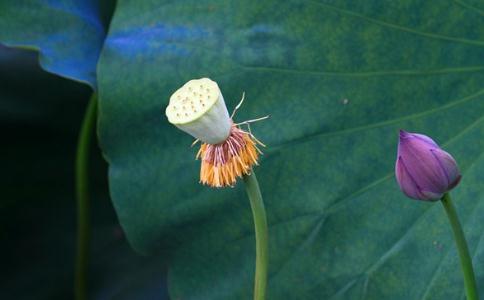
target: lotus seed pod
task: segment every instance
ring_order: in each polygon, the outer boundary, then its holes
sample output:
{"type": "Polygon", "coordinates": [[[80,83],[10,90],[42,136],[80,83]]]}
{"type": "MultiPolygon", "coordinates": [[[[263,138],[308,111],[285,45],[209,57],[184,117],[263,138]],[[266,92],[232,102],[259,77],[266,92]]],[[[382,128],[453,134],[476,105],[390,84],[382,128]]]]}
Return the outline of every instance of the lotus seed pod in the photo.
{"type": "Polygon", "coordinates": [[[232,123],[221,92],[216,82],[213,81],[208,78],[189,80],[170,97],[170,101],[165,113],[170,123],[201,141],[208,144],[218,144],[223,142],[229,137],[232,125],[232,123]]]}
{"type": "Polygon", "coordinates": [[[457,164],[452,156],[443,150],[429,137],[421,134],[411,133],[401,130],[400,133],[397,158],[395,170],[397,181],[403,193],[409,197],[414,199],[430,201],[435,201],[441,199],[444,194],[453,188],[459,183],[461,176],[457,164]]]}

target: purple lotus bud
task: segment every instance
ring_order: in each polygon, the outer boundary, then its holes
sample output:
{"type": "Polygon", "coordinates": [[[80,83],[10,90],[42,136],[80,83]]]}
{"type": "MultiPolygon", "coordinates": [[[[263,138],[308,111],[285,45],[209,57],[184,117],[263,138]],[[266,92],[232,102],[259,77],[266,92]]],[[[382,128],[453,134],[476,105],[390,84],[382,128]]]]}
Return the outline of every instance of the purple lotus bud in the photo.
{"type": "Polygon", "coordinates": [[[443,194],[455,187],[459,182],[461,178],[460,172],[456,163],[452,156],[443,150],[430,138],[424,135],[407,132],[400,130],[397,158],[395,170],[397,180],[400,187],[404,194],[411,198],[420,200],[435,201],[441,199],[443,194]]]}

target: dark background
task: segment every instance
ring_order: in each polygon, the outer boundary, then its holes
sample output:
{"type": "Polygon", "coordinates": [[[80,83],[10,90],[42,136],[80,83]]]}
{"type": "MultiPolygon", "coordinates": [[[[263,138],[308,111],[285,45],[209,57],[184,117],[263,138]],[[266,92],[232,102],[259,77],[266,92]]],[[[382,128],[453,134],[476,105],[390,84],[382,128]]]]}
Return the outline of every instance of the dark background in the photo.
{"type": "MultiPolygon", "coordinates": [[[[74,163],[78,131],[92,90],[87,86],[43,71],[39,66],[36,52],[13,49],[0,46],[0,124],[2,140],[0,150],[1,163],[0,238],[1,275],[0,280],[0,299],[73,299],[74,262],[76,242],[76,203],[74,193],[74,163]]],[[[89,279],[89,296],[93,299],[166,299],[166,272],[162,258],[143,257],[134,252],[127,243],[109,197],[107,179],[107,166],[95,141],[91,150],[90,172],[92,237],[90,252],[89,279]]]]}

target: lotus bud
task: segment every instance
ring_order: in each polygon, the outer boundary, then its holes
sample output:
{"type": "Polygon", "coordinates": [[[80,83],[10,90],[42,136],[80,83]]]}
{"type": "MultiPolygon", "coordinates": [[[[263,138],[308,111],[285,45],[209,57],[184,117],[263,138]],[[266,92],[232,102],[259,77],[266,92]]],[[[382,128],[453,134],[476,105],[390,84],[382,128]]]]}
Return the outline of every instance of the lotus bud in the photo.
{"type": "Polygon", "coordinates": [[[442,198],[444,194],[456,186],[462,178],[456,162],[451,155],[440,148],[437,143],[427,136],[420,134],[407,132],[400,130],[398,149],[395,171],[397,181],[403,193],[413,199],[429,201],[436,201],[442,198]]]}

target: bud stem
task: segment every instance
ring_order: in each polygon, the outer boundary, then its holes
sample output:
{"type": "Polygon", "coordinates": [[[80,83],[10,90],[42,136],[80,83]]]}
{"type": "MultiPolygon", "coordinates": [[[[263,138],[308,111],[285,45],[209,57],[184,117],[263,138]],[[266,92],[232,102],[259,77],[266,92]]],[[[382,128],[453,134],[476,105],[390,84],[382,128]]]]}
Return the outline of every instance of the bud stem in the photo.
{"type": "Polygon", "coordinates": [[[449,193],[445,193],[441,200],[450,222],[452,228],[460,259],[462,271],[463,271],[465,289],[467,300],[478,300],[478,296],[476,283],[472,263],[464,233],[460,224],[457,213],[453,204],[449,193]]]}
{"type": "Polygon", "coordinates": [[[266,295],[267,279],[268,253],[268,230],[265,209],[258,182],[253,169],[250,175],[243,175],[243,178],[253,214],[255,230],[256,246],[256,264],[254,290],[254,300],[264,300],[266,295]]]}
{"type": "Polygon", "coordinates": [[[75,168],[75,181],[77,204],[77,250],[75,262],[75,281],[74,292],[76,300],[82,300],[87,299],[87,272],[90,232],[89,201],[88,174],[88,168],[89,152],[94,132],[97,117],[97,95],[94,93],[91,98],[85,113],[78,139],[75,168]]]}

